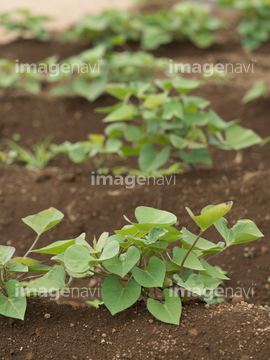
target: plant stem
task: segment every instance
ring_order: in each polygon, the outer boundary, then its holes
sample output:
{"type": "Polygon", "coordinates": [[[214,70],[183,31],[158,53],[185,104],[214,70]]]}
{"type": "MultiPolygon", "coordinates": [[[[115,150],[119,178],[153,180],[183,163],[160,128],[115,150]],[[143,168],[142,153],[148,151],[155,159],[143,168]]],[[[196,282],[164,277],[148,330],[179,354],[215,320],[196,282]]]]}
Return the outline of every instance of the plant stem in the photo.
{"type": "Polygon", "coordinates": [[[200,232],[196,239],[192,245],[187,252],[181,264],[180,270],[179,272],[179,276],[181,279],[182,275],[184,264],[187,258],[198,241],[200,237],[201,237],[204,232],[203,230],[200,230],[200,232]]]}
{"type": "Polygon", "coordinates": [[[39,239],[40,235],[41,234],[38,234],[35,240],[30,248],[23,257],[26,258],[24,257],[28,257],[27,256],[32,250],[35,246],[39,239]]]}
{"type": "Polygon", "coordinates": [[[105,273],[100,272],[96,272],[96,271],[90,269],[89,271],[93,273],[94,274],[101,276],[106,277],[110,276],[110,273],[105,274],[105,273]]]}
{"type": "Polygon", "coordinates": [[[208,262],[210,260],[224,251],[227,250],[228,246],[226,245],[223,249],[209,257],[210,258],[204,259],[208,262]]]}
{"type": "Polygon", "coordinates": [[[5,283],[4,276],[4,269],[0,271],[0,288],[4,288],[5,283]]]}
{"type": "Polygon", "coordinates": [[[139,268],[143,267],[142,266],[143,255],[145,251],[145,249],[143,250],[142,251],[139,263],[139,268]]]}
{"type": "Polygon", "coordinates": [[[17,282],[20,278],[21,279],[20,281],[28,281],[30,279],[35,279],[43,276],[44,274],[42,273],[38,275],[29,276],[23,279],[22,280],[21,278],[25,275],[29,273],[25,273],[21,275],[16,278],[17,282]]]}

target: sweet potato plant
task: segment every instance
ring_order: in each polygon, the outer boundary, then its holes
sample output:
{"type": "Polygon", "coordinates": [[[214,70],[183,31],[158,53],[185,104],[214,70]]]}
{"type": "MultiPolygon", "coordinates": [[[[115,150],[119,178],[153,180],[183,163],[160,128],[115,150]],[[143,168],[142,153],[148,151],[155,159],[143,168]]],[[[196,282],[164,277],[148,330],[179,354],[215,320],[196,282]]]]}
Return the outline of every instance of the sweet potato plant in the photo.
{"type": "Polygon", "coordinates": [[[183,227],[181,231],[174,227],[177,221],[176,216],[169,212],[143,206],[137,207],[135,211],[136,222],[131,221],[126,217],[128,224],[110,236],[106,231],[90,244],[85,239],[85,233],[74,239],[57,241],[41,249],[34,249],[42,233],[48,230],[62,220],[63,214],[55,209],[51,208],[36,215],[29,216],[22,220],[37,233],[36,239],[24,257],[12,258],[16,248],[9,246],[0,246],[0,314],[11,317],[23,319],[26,308],[26,296],[50,294],[67,289],[72,279],[99,275],[105,278],[101,291],[102,300],[113,316],[132,305],[142,296],[147,302],[147,307],[151,314],[161,321],[173,324],[179,324],[181,315],[181,300],[189,296],[196,296],[208,302],[209,296],[223,280],[229,280],[222,271],[208,263],[207,259],[214,254],[218,254],[231,246],[256,240],[264,235],[251,220],[239,220],[230,230],[227,226],[227,221],[224,217],[232,206],[232,201],[214,206],[206,206],[197,217],[187,208],[188,213],[198,226],[198,234],[194,234],[183,227]],[[58,265],[50,268],[27,256],[29,253],[51,254],[58,265]],[[217,243],[202,238],[205,231],[214,225],[224,241],[217,243]],[[33,279],[28,273],[40,273],[33,279]],[[184,294],[179,289],[185,290],[184,294]]]}

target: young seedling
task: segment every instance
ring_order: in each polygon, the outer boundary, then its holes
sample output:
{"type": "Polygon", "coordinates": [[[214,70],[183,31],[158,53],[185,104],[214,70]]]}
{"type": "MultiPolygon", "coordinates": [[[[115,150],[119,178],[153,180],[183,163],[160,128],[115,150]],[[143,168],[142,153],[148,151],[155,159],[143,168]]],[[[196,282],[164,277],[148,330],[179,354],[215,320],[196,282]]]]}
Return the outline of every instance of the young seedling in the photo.
{"type": "Polygon", "coordinates": [[[265,83],[260,81],[260,82],[255,83],[251,88],[244,96],[241,101],[244,104],[264,96],[268,95],[269,90],[266,84],[265,83]]]}
{"type": "MultiPolygon", "coordinates": [[[[251,220],[240,220],[230,230],[227,226],[227,220],[223,217],[232,208],[232,201],[218,205],[205,207],[198,216],[194,215],[191,210],[187,208],[189,214],[199,227],[199,235],[194,235],[185,228],[180,231],[173,226],[177,221],[176,216],[170,212],[142,206],[135,209],[136,223],[125,217],[129,224],[117,231],[111,236],[105,232],[90,245],[85,239],[85,233],[75,239],[58,241],[39,249],[35,248],[41,234],[54,226],[62,220],[63,214],[55,209],[51,208],[40,213],[23,219],[23,221],[37,233],[37,237],[30,248],[22,258],[12,258],[16,248],[8,246],[0,246],[0,314],[16,318],[23,319],[26,307],[26,296],[50,294],[67,289],[72,279],[98,275],[105,278],[101,291],[102,300],[113,316],[131,306],[142,296],[147,300],[147,307],[151,314],[161,321],[173,324],[179,324],[182,310],[181,300],[185,299],[188,295],[197,297],[212,304],[216,287],[228,278],[222,270],[209,264],[205,258],[209,255],[216,255],[231,246],[256,240],[263,235],[251,220]],[[53,255],[52,259],[61,265],[52,268],[44,265],[28,256],[30,252],[53,255]],[[201,237],[207,229],[214,225],[224,240],[216,244],[201,237]],[[31,280],[29,272],[42,273],[42,277],[31,280]],[[66,284],[66,273],[70,276],[70,280],[66,284]],[[176,242],[181,243],[180,247],[176,246],[176,242]],[[186,292],[183,296],[181,290],[186,292]]],[[[94,301],[92,305],[99,307],[100,301],[94,301]]]]}
{"type": "Polygon", "coordinates": [[[177,41],[179,42],[189,40],[197,46],[201,48],[206,48],[213,44],[216,31],[224,27],[224,22],[210,15],[210,8],[204,4],[196,4],[195,8],[190,2],[176,4],[168,10],[153,12],[146,15],[135,15],[130,12],[116,10],[106,11],[98,15],[88,15],[72,28],[62,35],[62,41],[92,40],[95,44],[102,44],[111,49],[119,45],[124,47],[126,43],[135,41],[140,43],[141,48],[145,50],[152,50],[156,49],[162,45],[177,41]]]}
{"type": "Polygon", "coordinates": [[[204,257],[215,255],[236,244],[252,241],[264,236],[251,220],[239,220],[232,229],[227,229],[227,222],[224,216],[231,209],[232,201],[214,206],[208,206],[202,210],[201,215],[196,216],[188,209],[188,213],[200,228],[199,235],[194,235],[185,228],[180,231],[172,226],[178,221],[174,214],[164,211],[142,206],[135,209],[136,223],[125,217],[129,224],[117,231],[111,236],[104,232],[96,242],[95,238],[92,245],[83,238],[77,238],[74,243],[65,243],[66,250],[60,253],[58,249],[59,244],[55,243],[34,252],[58,254],[52,258],[62,263],[70,276],[78,277],[98,275],[105,278],[101,291],[102,299],[105,305],[113,315],[128,308],[137,301],[140,296],[144,297],[147,301],[148,310],[158,319],[164,322],[175,324],[179,324],[181,313],[181,298],[186,298],[186,294],[182,296],[178,289],[184,289],[191,296],[196,296],[210,303],[214,300],[210,296],[218,285],[229,278],[219,268],[211,266],[204,257]],[[201,237],[207,228],[214,225],[224,240],[216,244],[201,237]],[[176,242],[180,242],[181,246],[176,246],[176,242]]]}
{"type": "Polygon", "coordinates": [[[63,60],[59,65],[59,70],[55,73],[51,73],[47,76],[47,80],[53,84],[53,88],[49,94],[56,96],[68,94],[75,94],[85,98],[89,101],[94,101],[104,93],[104,87],[109,83],[121,80],[123,84],[135,80],[150,80],[159,72],[163,72],[167,69],[168,60],[164,58],[156,58],[151,54],[141,51],[132,53],[127,51],[120,53],[108,52],[105,46],[102,44],[96,46],[77,55],[63,60]]]}
{"type": "Polygon", "coordinates": [[[254,1],[246,0],[222,0],[218,2],[221,6],[230,7],[241,11],[243,20],[238,27],[238,32],[242,38],[242,44],[244,48],[251,50],[255,50],[261,46],[261,45],[269,40],[270,30],[270,4],[268,0],[258,0],[254,1]]]}
{"type": "Polygon", "coordinates": [[[211,145],[224,150],[239,150],[262,142],[261,137],[251,130],[237,125],[235,121],[225,122],[213,111],[204,111],[210,102],[201,98],[187,95],[193,90],[201,86],[201,82],[182,78],[169,79],[156,80],[155,85],[140,81],[127,84],[109,84],[105,87],[105,91],[119,100],[116,104],[110,107],[96,109],[96,111],[107,114],[103,121],[110,124],[105,128],[106,141],[103,137],[103,147],[99,145],[98,153],[91,151],[93,144],[88,142],[69,145],[69,149],[64,148],[69,154],[70,158],[74,159],[73,154],[82,154],[81,161],[89,159],[94,163],[96,156],[102,153],[106,155],[115,153],[118,160],[120,155],[125,159],[137,157],[139,169],[131,169],[127,167],[111,168],[112,173],[127,172],[132,175],[159,175],[170,174],[183,171],[187,166],[200,163],[211,165],[212,161],[208,150],[211,145]],[[109,153],[107,149],[107,143],[111,144],[109,153]],[[172,162],[170,167],[164,167],[172,162]]]}
{"type": "Polygon", "coordinates": [[[57,156],[57,152],[54,152],[51,147],[50,144],[52,136],[48,136],[44,141],[39,144],[33,146],[32,150],[27,150],[22,147],[15,142],[16,141],[8,140],[2,141],[12,150],[12,162],[16,161],[25,163],[27,168],[41,168],[46,167],[51,160],[56,156],[57,156]]]}
{"type": "Polygon", "coordinates": [[[35,72],[31,67],[29,72],[21,72],[16,69],[17,64],[13,61],[5,59],[0,59],[0,87],[5,97],[8,97],[13,89],[20,89],[26,91],[30,93],[35,94],[39,93],[41,89],[42,74],[35,72]]]}
{"type": "Polygon", "coordinates": [[[51,208],[34,215],[23,218],[23,222],[35,231],[37,235],[35,240],[30,248],[23,257],[13,257],[16,250],[14,246],[8,246],[0,245],[0,314],[10,317],[23,320],[25,313],[27,304],[26,299],[26,295],[40,295],[49,292],[58,290],[66,287],[65,281],[66,273],[63,267],[59,266],[54,268],[50,266],[43,265],[41,262],[27,256],[36,245],[40,237],[43,233],[59,223],[63,219],[64,215],[59,211],[53,208],[51,208]],[[30,287],[22,285],[33,278],[39,278],[32,282],[30,287]],[[33,276],[34,272],[39,275],[33,276]],[[40,285],[37,287],[37,282],[40,285]]]}
{"type": "Polygon", "coordinates": [[[5,13],[0,14],[0,27],[4,28],[8,31],[15,31],[19,32],[19,35],[22,36],[26,34],[30,34],[42,41],[48,41],[51,37],[51,33],[44,28],[44,23],[52,19],[50,17],[38,15],[36,16],[31,14],[30,10],[21,9],[5,13]]]}

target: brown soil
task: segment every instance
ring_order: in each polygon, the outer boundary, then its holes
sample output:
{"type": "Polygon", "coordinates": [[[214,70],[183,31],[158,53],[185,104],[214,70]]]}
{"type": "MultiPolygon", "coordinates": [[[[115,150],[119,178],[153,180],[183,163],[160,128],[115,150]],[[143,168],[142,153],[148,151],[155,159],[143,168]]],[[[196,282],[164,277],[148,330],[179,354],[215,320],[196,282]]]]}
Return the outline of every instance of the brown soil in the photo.
{"type": "Polygon", "coordinates": [[[98,310],[84,307],[77,308],[66,305],[60,306],[52,302],[49,303],[43,300],[31,300],[28,307],[25,322],[5,318],[0,319],[0,325],[2,329],[0,336],[2,348],[0,358],[7,360],[16,359],[45,360],[50,359],[59,360],[68,359],[117,360],[132,359],[136,360],[151,359],[186,359],[190,360],[207,359],[259,359],[269,360],[269,343],[270,337],[269,314],[267,309],[242,303],[235,306],[223,305],[213,305],[206,309],[203,303],[191,302],[185,303],[182,315],[182,321],[180,326],[167,325],[157,321],[147,311],[144,303],[138,303],[131,308],[112,318],[107,309],[103,307],[98,310]],[[50,314],[50,318],[45,319],[44,314],[50,314]]]}
{"type": "MultiPolygon", "coordinates": [[[[140,205],[151,206],[170,211],[176,214],[179,220],[179,227],[184,226],[193,231],[197,230],[184,209],[186,205],[197,212],[205,205],[233,200],[235,204],[228,217],[230,225],[242,218],[249,218],[255,222],[266,237],[251,244],[234,247],[210,262],[227,270],[231,281],[225,283],[225,289],[236,291],[239,287],[251,292],[245,300],[251,305],[244,304],[233,307],[229,304],[205,308],[203,303],[186,302],[180,327],[163,324],[153,319],[147,311],[144,303],[139,303],[113,318],[104,307],[99,310],[76,306],[82,301],[76,298],[60,300],[70,302],[73,306],[56,304],[42,300],[30,300],[25,322],[9,320],[0,316],[1,333],[0,359],[40,359],[181,359],[269,359],[269,322],[270,286],[267,280],[270,275],[269,259],[270,213],[270,160],[270,144],[263,147],[254,147],[237,153],[212,150],[215,167],[177,176],[175,186],[137,186],[133,189],[127,189],[123,186],[91,186],[90,164],[76,166],[63,157],[55,160],[45,170],[28,170],[20,166],[0,168],[0,228],[1,244],[11,244],[17,247],[17,255],[23,255],[33,241],[33,232],[21,222],[21,218],[53,206],[65,213],[65,220],[42,237],[41,244],[45,245],[57,240],[72,238],[86,231],[89,242],[105,230],[111,233],[125,224],[123,213],[132,219],[135,207],[140,205]],[[50,313],[51,319],[44,319],[44,313],[50,313]]],[[[105,95],[93,104],[75,97],[50,99],[44,93],[35,97],[15,92],[8,98],[0,97],[0,138],[10,138],[15,132],[22,135],[21,145],[28,146],[42,140],[51,133],[55,134],[54,143],[60,143],[66,140],[74,142],[85,139],[88,133],[97,133],[103,131],[102,116],[94,113],[94,108],[112,104],[115,100],[105,95]]],[[[241,98],[254,82],[261,79],[270,84],[268,55],[269,43],[253,55],[243,51],[239,46],[238,40],[226,42],[222,36],[219,44],[208,50],[199,50],[188,44],[163,47],[155,54],[172,58],[177,62],[204,63],[228,62],[248,64],[252,59],[256,59],[255,73],[239,74],[217,86],[210,79],[196,94],[211,100],[213,108],[226,120],[240,119],[243,126],[251,128],[264,137],[270,135],[269,116],[270,104],[269,99],[260,99],[244,106],[240,104],[241,98]]],[[[84,50],[86,45],[60,45],[56,43],[41,44],[33,40],[17,42],[0,47],[1,57],[17,58],[24,62],[34,62],[56,53],[62,58],[84,50]]],[[[79,286],[97,286],[98,279],[94,283],[85,278],[74,283],[79,286]]],[[[212,229],[207,234],[208,240],[220,240],[212,229]]],[[[230,302],[230,291],[225,301],[230,302]]]]}

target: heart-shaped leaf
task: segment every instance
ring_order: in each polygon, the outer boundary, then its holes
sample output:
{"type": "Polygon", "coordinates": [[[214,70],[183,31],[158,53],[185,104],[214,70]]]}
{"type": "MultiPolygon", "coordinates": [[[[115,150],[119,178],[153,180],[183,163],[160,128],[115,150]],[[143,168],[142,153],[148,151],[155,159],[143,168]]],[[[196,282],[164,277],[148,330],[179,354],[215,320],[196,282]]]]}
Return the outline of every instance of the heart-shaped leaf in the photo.
{"type": "Polygon", "coordinates": [[[38,261],[34,259],[26,257],[17,257],[12,259],[12,262],[15,262],[29,266],[36,265],[41,263],[41,261],[38,261]]]}
{"type": "Polygon", "coordinates": [[[204,271],[200,271],[201,274],[209,275],[215,278],[223,280],[229,280],[229,279],[225,274],[218,270],[218,268],[214,267],[209,264],[203,259],[200,259],[201,263],[205,270],[204,271]]]}
{"type": "Polygon", "coordinates": [[[156,257],[151,257],[148,266],[146,270],[143,270],[137,267],[134,267],[132,271],[133,276],[137,283],[144,287],[162,287],[164,280],[166,272],[166,268],[162,260],[156,257]]]}
{"type": "Polygon", "coordinates": [[[11,260],[8,264],[8,272],[28,272],[28,266],[24,264],[12,261],[11,260]]]}
{"type": "Polygon", "coordinates": [[[6,283],[5,291],[6,289],[8,296],[9,297],[6,297],[2,294],[0,292],[0,314],[4,315],[5,316],[23,320],[27,305],[26,298],[24,294],[23,286],[17,281],[15,280],[11,280],[6,283]]]}
{"type": "Polygon", "coordinates": [[[68,247],[75,244],[75,239],[71,239],[73,240],[63,240],[57,241],[47,246],[40,249],[36,249],[31,252],[41,253],[45,253],[48,254],[57,255],[62,253],[65,252],[68,247]]]}
{"type": "Polygon", "coordinates": [[[226,242],[227,246],[244,243],[248,242],[253,241],[264,236],[257,227],[253,221],[245,219],[243,220],[239,220],[230,230],[227,226],[228,221],[224,218],[222,218],[214,225],[226,242]]]}
{"type": "Polygon", "coordinates": [[[139,297],[141,292],[141,286],[133,279],[129,282],[127,286],[124,288],[120,285],[117,278],[113,274],[104,281],[101,291],[102,298],[104,303],[111,313],[113,315],[126,309],[135,303],[139,297]]]}
{"type": "Polygon", "coordinates": [[[75,273],[83,273],[89,270],[90,266],[90,261],[95,261],[95,257],[94,259],[90,254],[89,251],[85,246],[77,245],[72,245],[66,250],[64,258],[64,263],[67,269],[75,273]]]}
{"type": "Polygon", "coordinates": [[[11,259],[15,251],[15,248],[10,246],[6,246],[0,245],[0,265],[3,265],[11,259]]]}
{"type": "Polygon", "coordinates": [[[197,224],[200,228],[204,231],[216,222],[228,212],[231,208],[234,202],[230,201],[228,202],[219,204],[219,205],[214,206],[210,205],[206,207],[201,211],[201,215],[197,216],[194,216],[193,212],[188,208],[186,208],[186,209],[190,216],[197,224]]]}
{"type": "Polygon", "coordinates": [[[115,257],[104,262],[103,265],[106,269],[112,273],[120,276],[123,277],[133,268],[139,260],[140,258],[140,251],[135,247],[133,246],[128,248],[127,252],[124,254],[120,255],[120,257],[116,256],[115,257]]]}
{"type": "Polygon", "coordinates": [[[160,225],[164,224],[171,225],[175,224],[177,221],[177,219],[175,215],[169,212],[149,207],[140,206],[136,208],[135,212],[135,216],[139,223],[140,224],[153,224],[160,225]]]}
{"type": "MultiPolygon", "coordinates": [[[[219,252],[223,249],[225,244],[224,242],[216,244],[202,238],[200,238],[197,242],[195,246],[194,245],[193,250],[199,250],[204,253],[204,255],[213,253],[218,252],[219,252]]],[[[182,228],[182,232],[183,236],[181,240],[184,249],[188,249],[192,246],[195,241],[197,237],[198,236],[193,234],[185,228],[182,228]]]]}
{"type": "Polygon", "coordinates": [[[42,277],[35,280],[30,281],[27,287],[24,289],[24,293],[28,295],[35,294],[35,295],[40,294],[52,293],[63,289],[66,287],[65,278],[66,280],[66,272],[63,266],[59,266],[55,267],[50,271],[42,277]]]}
{"type": "Polygon", "coordinates": [[[138,161],[140,169],[145,173],[149,173],[158,169],[164,165],[168,160],[170,156],[171,152],[171,148],[169,145],[164,147],[158,153],[151,143],[146,143],[141,147],[139,156],[138,161]]]}
{"type": "Polygon", "coordinates": [[[51,207],[52,208],[50,208],[39,213],[35,215],[32,215],[22,219],[23,222],[34,230],[39,235],[43,233],[51,228],[57,224],[62,220],[64,216],[61,212],[56,209],[51,207]]]}
{"type": "Polygon", "coordinates": [[[202,296],[205,294],[206,290],[204,287],[204,283],[200,276],[196,274],[191,274],[185,282],[180,278],[178,274],[175,274],[173,277],[179,286],[184,288],[190,292],[197,295],[198,296],[202,296]]]}
{"type": "Polygon", "coordinates": [[[127,120],[131,120],[135,116],[137,112],[137,108],[135,106],[126,104],[123,104],[123,105],[110,113],[103,121],[106,122],[120,121],[127,120]]]}
{"type": "Polygon", "coordinates": [[[150,243],[154,243],[158,241],[160,237],[164,236],[168,231],[164,229],[157,227],[153,227],[155,228],[151,228],[148,235],[148,241],[147,241],[150,245],[150,243]]]}
{"type": "MultiPolygon", "coordinates": [[[[186,259],[184,265],[185,268],[188,268],[194,270],[204,270],[204,269],[197,257],[193,252],[191,252],[186,259]]],[[[182,262],[188,251],[188,250],[183,249],[176,247],[174,247],[173,250],[173,260],[172,260],[176,265],[181,266],[182,262]]]]}
{"type": "Polygon", "coordinates": [[[101,252],[102,250],[105,246],[108,239],[109,234],[108,232],[104,232],[104,234],[103,232],[96,243],[96,241],[94,238],[93,245],[94,243],[94,248],[95,252],[101,252]]]}
{"type": "Polygon", "coordinates": [[[165,300],[164,304],[158,302],[153,299],[149,298],[147,302],[147,307],[150,313],[159,320],[163,322],[172,324],[179,325],[182,307],[180,298],[178,296],[173,290],[165,289],[163,292],[165,299],[165,300]]]}
{"type": "Polygon", "coordinates": [[[119,245],[118,241],[114,240],[110,242],[105,246],[103,251],[99,259],[96,260],[98,261],[104,261],[112,258],[118,254],[119,250],[119,245]]]}

